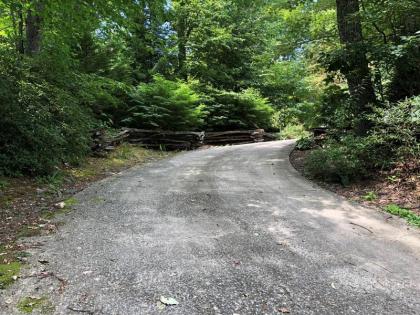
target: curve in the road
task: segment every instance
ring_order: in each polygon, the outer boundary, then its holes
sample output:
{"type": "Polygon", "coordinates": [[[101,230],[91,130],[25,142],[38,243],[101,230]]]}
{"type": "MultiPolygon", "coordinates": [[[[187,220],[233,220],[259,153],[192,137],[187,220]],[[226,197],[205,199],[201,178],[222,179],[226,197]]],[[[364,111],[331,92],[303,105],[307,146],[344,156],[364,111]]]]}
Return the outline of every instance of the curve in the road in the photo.
{"type": "MultiPolygon", "coordinates": [[[[31,294],[38,286],[38,294],[47,294],[55,305],[55,314],[77,314],[77,310],[101,314],[276,314],[289,311],[294,314],[420,314],[420,233],[408,229],[403,222],[377,211],[352,204],[302,178],[290,165],[288,156],[294,142],[282,141],[238,146],[219,147],[180,154],[170,159],[130,170],[94,185],[78,195],[79,203],[55,236],[44,239],[45,245],[34,253],[33,261],[47,260],[49,272],[67,281],[57,293],[48,292],[50,285],[61,285],[53,276],[40,281],[30,277],[24,280],[24,288],[15,288],[14,295],[31,294]],[[175,298],[180,304],[166,307],[158,301],[162,296],[175,298]]],[[[15,312],[9,303],[6,315],[15,312]]]]}

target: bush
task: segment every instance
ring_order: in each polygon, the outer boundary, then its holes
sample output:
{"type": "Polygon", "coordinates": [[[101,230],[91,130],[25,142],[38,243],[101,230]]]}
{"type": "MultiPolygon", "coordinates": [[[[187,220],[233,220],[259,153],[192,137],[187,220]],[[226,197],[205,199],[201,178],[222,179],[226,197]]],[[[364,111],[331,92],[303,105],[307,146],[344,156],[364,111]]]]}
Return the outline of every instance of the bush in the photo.
{"type": "Polygon", "coordinates": [[[101,120],[110,125],[117,127],[121,126],[121,121],[127,118],[129,106],[129,95],[132,91],[131,87],[124,83],[107,78],[91,74],[87,75],[85,74],[76,76],[77,83],[76,92],[81,105],[92,110],[96,118],[101,120]]]}
{"type": "Polygon", "coordinates": [[[305,172],[312,177],[328,181],[337,182],[341,182],[344,186],[364,171],[362,162],[358,159],[356,155],[348,151],[344,146],[333,146],[326,149],[322,149],[311,152],[307,159],[305,161],[305,172]]]}
{"type": "Polygon", "coordinates": [[[306,137],[309,135],[308,130],[307,132],[303,125],[288,125],[283,129],[281,130],[280,135],[280,139],[296,139],[306,137]]]}
{"type": "Polygon", "coordinates": [[[132,127],[153,129],[174,130],[176,131],[190,129],[196,129],[202,124],[203,108],[199,94],[194,91],[189,84],[179,81],[169,81],[160,76],[155,76],[153,82],[139,85],[135,91],[130,95],[132,105],[130,109],[131,116],[125,120],[125,123],[132,127]]]}
{"type": "Polygon", "coordinates": [[[370,171],[378,167],[380,163],[385,163],[383,156],[374,138],[366,138],[351,136],[347,136],[338,141],[330,141],[321,149],[311,152],[305,162],[305,171],[309,176],[327,181],[340,182],[345,186],[352,181],[368,176],[370,171]]]}
{"type": "Polygon", "coordinates": [[[233,130],[258,129],[273,130],[274,126],[273,116],[275,112],[271,106],[267,99],[263,98],[257,90],[253,89],[248,89],[241,92],[232,92],[217,90],[210,88],[206,88],[204,92],[207,96],[205,100],[206,109],[205,128],[207,130],[218,131],[233,130]]]}
{"type": "Polygon", "coordinates": [[[299,139],[296,143],[296,149],[304,151],[305,150],[309,150],[315,147],[315,141],[313,137],[311,136],[306,136],[308,137],[303,137],[299,139]]]}
{"type": "Polygon", "coordinates": [[[384,108],[376,108],[374,114],[369,117],[374,127],[368,136],[362,137],[357,137],[350,135],[337,135],[335,140],[330,139],[324,147],[311,153],[305,163],[305,172],[312,177],[330,181],[339,181],[344,184],[367,176],[375,169],[389,169],[397,162],[401,162],[407,159],[417,159],[420,155],[420,147],[416,135],[420,127],[420,97],[413,97],[397,104],[390,104],[384,108]]]}
{"type": "Polygon", "coordinates": [[[49,173],[58,165],[64,162],[76,163],[89,151],[91,119],[89,113],[80,107],[77,100],[70,92],[39,79],[33,81],[29,75],[23,75],[19,67],[4,62],[0,64],[0,124],[2,128],[2,134],[0,140],[0,174],[7,175],[29,174],[38,175],[49,173]]]}
{"type": "Polygon", "coordinates": [[[332,84],[327,86],[323,92],[319,109],[318,117],[317,122],[318,126],[322,125],[327,126],[331,129],[343,130],[344,129],[349,129],[352,127],[352,123],[355,118],[353,113],[354,109],[350,101],[348,92],[341,87],[337,85],[332,84]]]}
{"type": "Polygon", "coordinates": [[[384,108],[375,108],[375,114],[370,117],[375,126],[370,137],[377,139],[377,141],[382,147],[382,151],[385,151],[386,155],[396,161],[400,161],[406,158],[415,158],[420,156],[420,145],[417,139],[416,133],[420,132],[420,95],[395,104],[390,104],[384,108]]]}

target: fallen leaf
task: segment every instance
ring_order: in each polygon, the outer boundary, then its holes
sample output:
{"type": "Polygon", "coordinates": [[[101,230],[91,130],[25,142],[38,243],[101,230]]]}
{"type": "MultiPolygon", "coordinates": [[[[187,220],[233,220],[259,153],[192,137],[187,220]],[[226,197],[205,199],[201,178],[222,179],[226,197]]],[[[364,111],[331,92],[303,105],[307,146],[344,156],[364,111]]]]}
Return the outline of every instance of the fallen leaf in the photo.
{"type": "Polygon", "coordinates": [[[159,301],[157,303],[157,308],[160,310],[164,310],[166,306],[166,305],[159,301]]]}
{"type": "Polygon", "coordinates": [[[61,209],[65,208],[66,205],[65,202],[58,202],[60,203],[56,203],[54,206],[57,208],[61,209]]]}
{"type": "Polygon", "coordinates": [[[178,301],[171,297],[167,298],[163,296],[160,297],[160,302],[164,304],[165,305],[178,305],[179,303],[178,301]]]}
{"type": "Polygon", "coordinates": [[[288,309],[284,307],[280,308],[277,310],[281,313],[290,313],[289,309],[288,309]]]}

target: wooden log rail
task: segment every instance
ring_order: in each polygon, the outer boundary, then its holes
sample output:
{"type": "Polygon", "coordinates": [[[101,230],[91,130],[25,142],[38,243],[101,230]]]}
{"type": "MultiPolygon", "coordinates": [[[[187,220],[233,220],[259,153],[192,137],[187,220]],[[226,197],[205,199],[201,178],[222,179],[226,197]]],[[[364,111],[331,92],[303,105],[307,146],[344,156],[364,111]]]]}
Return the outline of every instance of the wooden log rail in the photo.
{"type": "Polygon", "coordinates": [[[262,129],[254,130],[225,131],[221,132],[201,132],[179,131],[180,132],[169,131],[149,130],[130,128],[124,128],[118,133],[112,136],[106,135],[104,130],[95,131],[93,135],[93,140],[92,151],[98,153],[98,152],[111,151],[117,145],[126,142],[143,146],[149,148],[160,148],[164,150],[192,150],[204,145],[222,145],[271,141],[276,139],[275,135],[266,132],[262,129]]]}

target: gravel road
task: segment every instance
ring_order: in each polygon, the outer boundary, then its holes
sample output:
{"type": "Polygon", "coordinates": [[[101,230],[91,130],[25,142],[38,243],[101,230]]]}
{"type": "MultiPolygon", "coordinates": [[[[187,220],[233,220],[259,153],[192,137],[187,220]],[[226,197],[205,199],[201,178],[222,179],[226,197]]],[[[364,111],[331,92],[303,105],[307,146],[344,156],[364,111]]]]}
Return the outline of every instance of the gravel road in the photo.
{"type": "Polygon", "coordinates": [[[378,211],[353,204],[334,194],[324,190],[300,176],[289,163],[288,156],[293,146],[293,141],[274,142],[213,148],[179,154],[169,159],[134,168],[95,184],[76,196],[78,202],[73,212],[61,219],[65,222],[54,235],[30,240],[43,245],[33,250],[32,267],[24,272],[32,277],[22,278],[0,298],[1,314],[19,314],[14,303],[24,296],[46,297],[48,303],[41,312],[49,307],[53,314],[117,314],[121,315],[166,314],[192,315],[197,314],[330,314],[420,314],[420,233],[401,220],[378,211]],[[174,299],[180,304],[168,306],[160,302],[161,296],[174,299]],[[39,277],[42,272],[49,276],[39,277]]]}

